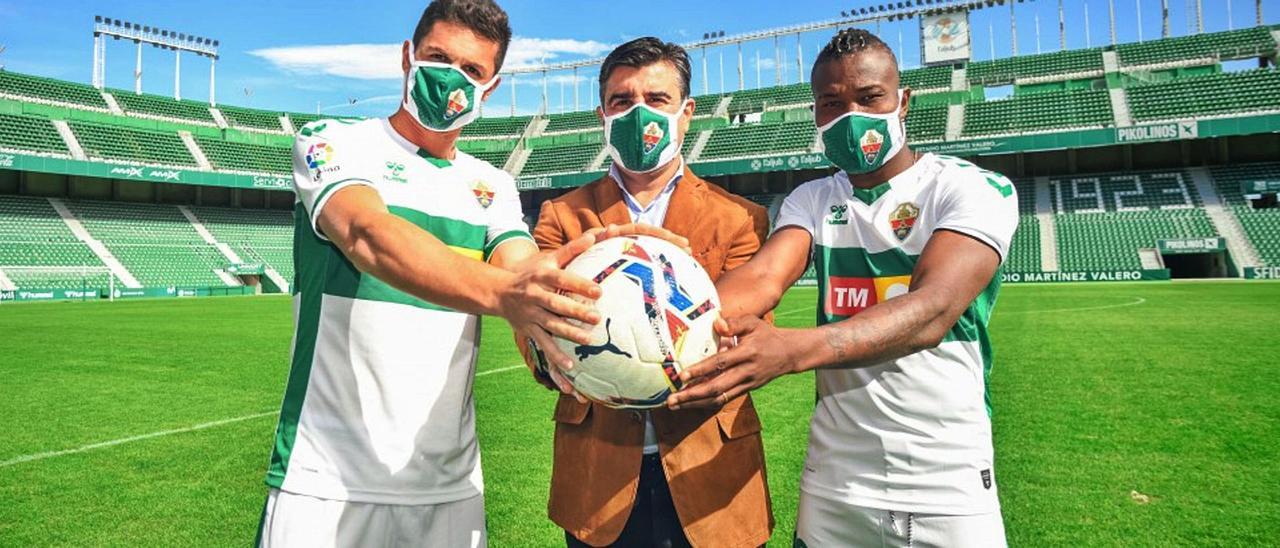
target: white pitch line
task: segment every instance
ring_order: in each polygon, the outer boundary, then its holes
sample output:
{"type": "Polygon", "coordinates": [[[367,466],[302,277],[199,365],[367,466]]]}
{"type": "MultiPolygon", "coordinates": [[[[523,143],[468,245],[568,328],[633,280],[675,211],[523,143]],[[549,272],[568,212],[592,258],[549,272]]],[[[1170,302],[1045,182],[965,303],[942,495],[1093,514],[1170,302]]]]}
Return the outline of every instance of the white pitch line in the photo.
{"type": "Polygon", "coordinates": [[[95,443],[71,449],[24,455],[0,462],[0,468],[28,462],[94,450],[152,438],[201,430],[232,423],[278,414],[278,410],[265,412],[208,422],[182,428],[166,430],[95,443]]]}
{"type": "Polygon", "coordinates": [[[1085,307],[1050,309],[1035,309],[1011,311],[1007,311],[1000,314],[1034,314],[1099,310],[1118,308],[1140,305],[1146,302],[1146,298],[1134,297],[1134,301],[1116,304],[1085,307]]]}
{"type": "MultiPolygon", "coordinates": [[[[201,430],[262,417],[279,414],[278,409],[265,412],[208,422],[182,428],[166,430],[95,443],[71,449],[30,454],[17,457],[0,462],[0,469],[18,464],[78,453],[164,436],[201,430]]],[[[518,369],[526,366],[522,364],[484,371],[476,373],[476,377],[518,369]]]]}
{"type": "Polygon", "coordinates": [[[527,367],[525,364],[514,365],[505,367],[478,372],[474,375],[477,377],[485,376],[491,374],[498,373],[515,369],[527,367]]]}

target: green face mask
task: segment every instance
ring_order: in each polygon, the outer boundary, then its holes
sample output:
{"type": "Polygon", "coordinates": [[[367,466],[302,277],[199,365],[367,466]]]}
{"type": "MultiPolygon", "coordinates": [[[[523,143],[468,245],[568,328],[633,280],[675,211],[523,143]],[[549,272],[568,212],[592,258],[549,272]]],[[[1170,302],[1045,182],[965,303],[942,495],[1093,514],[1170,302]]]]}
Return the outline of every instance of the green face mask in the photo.
{"type": "Polygon", "coordinates": [[[414,61],[405,80],[405,99],[403,106],[423,127],[431,131],[446,132],[458,129],[475,120],[479,115],[479,100],[496,79],[486,84],[477,83],[461,70],[448,64],[414,61]]]}
{"type": "Polygon", "coordinates": [[[644,173],[655,170],[667,164],[678,154],[680,147],[675,134],[681,113],[665,113],[640,102],[623,112],[604,119],[606,145],[615,164],[629,172],[644,173]]]}
{"type": "Polygon", "coordinates": [[[819,148],[833,164],[850,174],[865,174],[876,170],[900,151],[905,144],[904,128],[899,118],[900,108],[890,113],[880,114],[849,112],[817,129],[821,136],[819,148]]]}

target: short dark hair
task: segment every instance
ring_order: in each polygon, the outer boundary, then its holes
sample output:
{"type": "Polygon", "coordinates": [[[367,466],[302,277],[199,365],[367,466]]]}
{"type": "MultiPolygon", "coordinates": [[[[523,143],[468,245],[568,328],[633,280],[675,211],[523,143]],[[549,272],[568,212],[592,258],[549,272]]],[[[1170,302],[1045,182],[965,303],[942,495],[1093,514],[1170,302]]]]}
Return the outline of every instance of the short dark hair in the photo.
{"type": "Polygon", "coordinates": [[[895,66],[897,63],[896,56],[889,46],[873,33],[859,28],[849,28],[840,30],[823,48],[818,55],[814,65],[815,67],[824,63],[836,60],[845,56],[851,55],[870,50],[880,50],[890,55],[894,60],[895,66]]]}
{"type": "Polygon", "coordinates": [[[424,10],[415,28],[412,39],[413,48],[416,48],[421,40],[432,31],[435,21],[445,21],[466,27],[481,36],[499,44],[499,50],[495,62],[495,73],[501,69],[512,37],[512,33],[506,12],[492,0],[434,0],[424,10]]]}
{"type": "Polygon", "coordinates": [[[691,69],[688,54],[682,46],[653,37],[641,37],[622,44],[609,53],[601,65],[599,80],[601,99],[603,104],[606,83],[616,67],[621,66],[640,68],[664,61],[669,62],[675,67],[680,78],[681,100],[690,97],[690,89],[691,69]]]}

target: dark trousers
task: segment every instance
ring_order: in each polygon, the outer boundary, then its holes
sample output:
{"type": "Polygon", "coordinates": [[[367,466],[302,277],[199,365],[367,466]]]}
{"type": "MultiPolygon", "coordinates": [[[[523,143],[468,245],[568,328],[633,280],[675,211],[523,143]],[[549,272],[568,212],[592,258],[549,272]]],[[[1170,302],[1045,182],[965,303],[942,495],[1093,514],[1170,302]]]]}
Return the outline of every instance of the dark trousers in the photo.
{"type": "MultiPolygon", "coordinates": [[[[647,548],[651,547],[672,548],[689,547],[673,503],[659,454],[644,455],[634,506],[631,513],[619,537],[611,546],[619,548],[647,548]]],[[[566,532],[566,543],[569,548],[583,548],[589,546],[566,532]]]]}

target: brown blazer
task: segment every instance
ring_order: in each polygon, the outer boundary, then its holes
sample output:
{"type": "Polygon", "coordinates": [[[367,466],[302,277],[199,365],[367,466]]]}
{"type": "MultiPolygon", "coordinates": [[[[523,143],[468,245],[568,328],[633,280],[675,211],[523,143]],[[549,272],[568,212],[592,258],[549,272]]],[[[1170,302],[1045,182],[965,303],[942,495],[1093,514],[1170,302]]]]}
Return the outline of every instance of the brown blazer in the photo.
{"type": "MultiPolygon", "coordinates": [[[[759,420],[749,395],[735,399],[718,410],[683,410],[676,413],[661,407],[651,412],[674,505],[688,541],[694,546],[755,547],[767,542],[774,524],[767,486],[759,420]]],[[[617,540],[633,507],[641,465],[644,425],[642,412],[617,410],[561,395],[555,410],[556,431],[548,516],[557,524],[587,544],[600,547],[617,540]]],[[[767,212],[761,207],[698,178],[687,167],[671,198],[663,227],[689,239],[694,256],[714,281],[725,271],[745,263],[761,246],[769,230],[767,212]]],[[[541,249],[554,249],[592,228],[632,222],[618,185],[608,175],[544,204],[533,236],[541,249]]]]}

